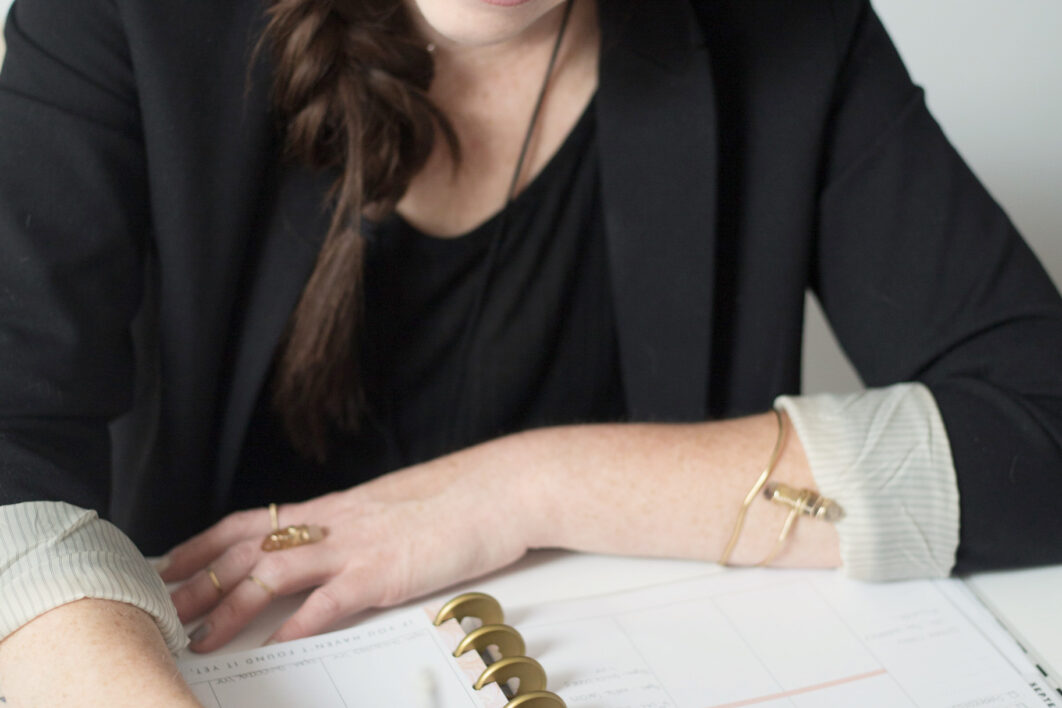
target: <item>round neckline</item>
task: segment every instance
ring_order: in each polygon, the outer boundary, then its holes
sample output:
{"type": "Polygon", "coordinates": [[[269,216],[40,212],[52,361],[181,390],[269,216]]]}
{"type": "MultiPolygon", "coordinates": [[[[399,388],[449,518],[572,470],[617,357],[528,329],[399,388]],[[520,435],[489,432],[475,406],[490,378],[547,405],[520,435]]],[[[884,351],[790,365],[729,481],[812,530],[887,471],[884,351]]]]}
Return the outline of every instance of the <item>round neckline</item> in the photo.
{"type": "Polygon", "coordinates": [[[482,222],[461,234],[454,236],[437,236],[425,233],[411,224],[396,211],[379,221],[366,220],[370,232],[386,231],[388,240],[398,238],[408,243],[429,249],[450,249],[485,246],[494,236],[498,225],[508,212],[523,210],[532,205],[553,180],[554,175],[565,163],[564,156],[579,144],[589,127],[597,95],[590,99],[581,115],[560,145],[545,164],[512,200],[502,205],[482,222]]]}

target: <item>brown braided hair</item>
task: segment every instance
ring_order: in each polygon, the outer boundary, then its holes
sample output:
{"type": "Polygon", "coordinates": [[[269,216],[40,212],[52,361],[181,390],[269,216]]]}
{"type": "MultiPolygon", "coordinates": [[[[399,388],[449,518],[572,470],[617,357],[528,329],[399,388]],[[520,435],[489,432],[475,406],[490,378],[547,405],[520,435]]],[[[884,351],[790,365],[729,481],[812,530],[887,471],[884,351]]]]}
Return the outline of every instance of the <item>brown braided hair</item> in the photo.
{"type": "Polygon", "coordinates": [[[459,158],[457,138],[448,121],[427,97],[434,71],[432,56],[416,33],[402,0],[270,0],[267,25],[260,46],[270,50],[274,65],[273,105],[282,123],[286,158],[317,168],[338,173],[327,198],[334,213],[318,259],[289,323],[274,377],[273,402],[296,449],[323,461],[335,430],[355,431],[364,403],[357,366],[356,335],[361,316],[361,291],[364,242],[359,231],[362,214],[381,216],[391,212],[431,153],[437,128],[443,134],[455,160],[459,158]]]}

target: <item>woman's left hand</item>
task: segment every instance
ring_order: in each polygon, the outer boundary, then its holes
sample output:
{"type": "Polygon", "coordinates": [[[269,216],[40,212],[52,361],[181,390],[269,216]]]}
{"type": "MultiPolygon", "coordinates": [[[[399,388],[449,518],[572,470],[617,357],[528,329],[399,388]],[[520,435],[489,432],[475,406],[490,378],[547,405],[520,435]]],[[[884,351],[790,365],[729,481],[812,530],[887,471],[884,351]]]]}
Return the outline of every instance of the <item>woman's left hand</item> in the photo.
{"type": "Polygon", "coordinates": [[[277,551],[262,551],[262,542],[272,528],[269,511],[265,508],[234,513],[166,554],[161,575],[166,582],[185,581],[171,595],[183,623],[207,614],[199,630],[193,633],[193,651],[213,651],[229,641],[277,596],[315,588],[300,607],[273,635],[270,641],[285,641],[317,634],[364,608],[390,606],[507,565],[525,554],[527,533],[511,510],[522,505],[484,504],[483,499],[529,498],[513,485],[524,479],[503,438],[378,478],[362,485],[299,503],[278,506],[280,527],[303,524],[320,526],[325,532],[323,540],[277,551]]]}

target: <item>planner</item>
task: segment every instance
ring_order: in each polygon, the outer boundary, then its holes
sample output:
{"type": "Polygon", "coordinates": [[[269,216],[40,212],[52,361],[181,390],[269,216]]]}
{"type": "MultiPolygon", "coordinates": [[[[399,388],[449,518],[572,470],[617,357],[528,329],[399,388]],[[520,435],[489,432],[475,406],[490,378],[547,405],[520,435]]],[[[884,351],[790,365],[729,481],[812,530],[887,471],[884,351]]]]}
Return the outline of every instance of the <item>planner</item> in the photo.
{"type": "Polygon", "coordinates": [[[829,706],[957,708],[1028,708],[1059,705],[1059,695],[1047,685],[1017,644],[960,580],[868,584],[849,581],[834,572],[749,569],[671,582],[643,589],[583,598],[505,608],[504,622],[443,614],[441,625],[433,622],[447,604],[440,602],[389,612],[344,631],[258,649],[207,658],[184,657],[178,665],[200,700],[210,708],[332,707],[489,708],[565,705],[574,708],[726,708],[742,706],[829,706]],[[519,672],[506,664],[477,691],[475,684],[515,648],[541,668],[541,677],[525,664],[519,672]],[[494,643],[453,654],[476,630],[494,643]],[[508,630],[476,627],[477,622],[514,628],[523,643],[508,647],[508,630]],[[530,698],[519,686],[539,694],[538,677],[558,699],[530,698]]]}

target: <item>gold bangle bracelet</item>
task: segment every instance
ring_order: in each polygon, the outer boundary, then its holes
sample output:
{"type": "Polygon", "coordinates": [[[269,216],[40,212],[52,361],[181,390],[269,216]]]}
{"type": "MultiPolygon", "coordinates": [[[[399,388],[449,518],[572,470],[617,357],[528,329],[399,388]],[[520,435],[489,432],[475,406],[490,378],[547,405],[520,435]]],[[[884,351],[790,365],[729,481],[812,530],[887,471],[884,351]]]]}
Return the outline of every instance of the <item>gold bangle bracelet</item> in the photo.
{"type": "Polygon", "coordinates": [[[719,563],[728,566],[730,558],[742,531],[748,509],[752,502],[765,486],[779,459],[785,437],[785,425],[782,413],[777,409],[772,409],[778,423],[778,432],[774,448],[767,464],[744,499],[729,540],[721,556],[719,563]]]}
{"type": "Polygon", "coordinates": [[[775,559],[782,549],[791,531],[795,521],[799,514],[799,510],[794,508],[790,510],[785,519],[781,530],[771,550],[756,566],[761,567],[766,566],[775,559]]]}

